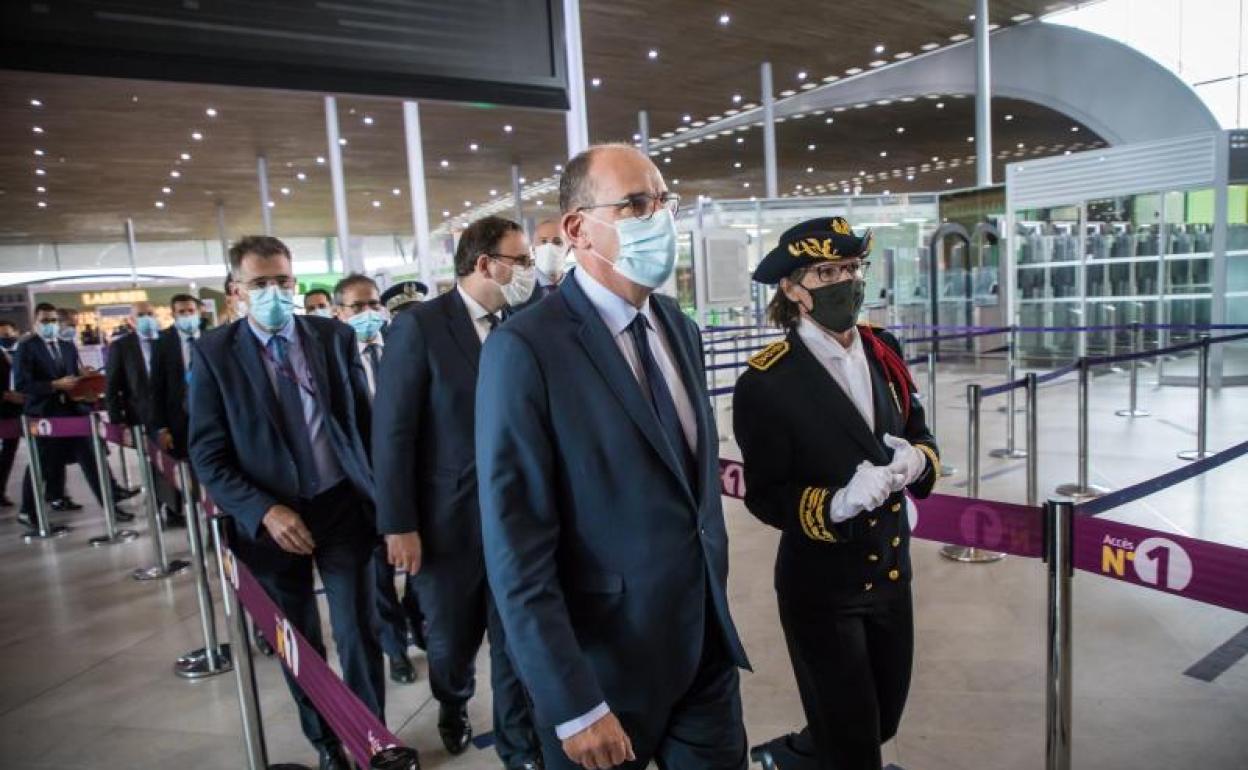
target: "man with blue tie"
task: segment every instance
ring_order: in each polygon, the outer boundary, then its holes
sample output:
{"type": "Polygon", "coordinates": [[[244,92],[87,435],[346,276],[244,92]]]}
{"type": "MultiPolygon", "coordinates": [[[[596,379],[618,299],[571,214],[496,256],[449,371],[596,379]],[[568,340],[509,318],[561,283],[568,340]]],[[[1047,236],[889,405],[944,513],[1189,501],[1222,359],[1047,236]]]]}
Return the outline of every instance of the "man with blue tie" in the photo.
{"type": "MultiPolygon", "coordinates": [[[[228,252],[236,299],[247,303],[247,317],[205,334],[192,349],[192,373],[189,390],[189,451],[196,475],[220,509],[234,518],[232,546],[294,626],[322,656],[325,652],[314,589],[313,568],[319,573],[327,595],[332,629],[345,682],[367,707],[382,718],[384,698],[384,672],[381,651],[371,627],[373,595],[370,556],[375,538],[372,501],[373,485],[367,450],[369,415],[368,393],[353,331],[334,319],[293,315],[295,282],[290,252],[280,239],[251,235],[234,244],[228,252]]],[[[319,751],[321,770],[348,768],[339,740],[289,674],[287,681],[298,705],[303,732],[319,751]]]]}
{"type": "MultiPolygon", "coordinates": [[[[160,326],[152,306],[147,300],[133,303],[129,321],[135,332],[119,339],[110,346],[107,364],[106,404],[110,422],[117,425],[134,426],[145,426],[150,422],[152,405],[152,369],[160,326]]],[[[177,506],[178,491],[160,472],[157,466],[153,463],[153,476],[156,486],[156,497],[165,512],[167,522],[172,525],[181,524],[183,519],[177,506]]],[[[118,519],[124,521],[132,520],[133,514],[118,510],[118,519]]]]}
{"type": "Polygon", "coordinates": [[[546,768],[643,768],[652,760],[674,770],[742,770],[747,762],[737,668],[749,666],[728,608],[726,589],[728,547],[720,494],[717,433],[705,388],[700,334],[672,299],[652,293],[670,277],[676,258],[676,200],[647,156],[624,144],[593,147],[568,162],[560,182],[561,229],[579,264],[562,282],[559,291],[501,326],[484,347],[478,384],[476,434],[483,537],[489,581],[517,668],[533,699],[546,768]]]}
{"type": "Polygon", "coordinates": [[[380,531],[385,535],[390,562],[409,573],[408,588],[415,586],[426,621],[426,648],[431,689],[439,704],[438,729],[445,748],[454,755],[466,750],[472,733],[465,706],[475,693],[475,660],[486,632],[490,640],[495,747],[507,770],[537,769],[539,758],[524,693],[505,651],[505,641],[489,596],[482,553],[473,432],[475,391],[481,345],[500,327],[508,307],[524,304],[534,285],[527,239],[518,223],[490,215],[473,223],[462,231],[455,255],[456,286],[451,291],[398,314],[387,334],[387,356],[380,370],[373,434],[380,531]]]}

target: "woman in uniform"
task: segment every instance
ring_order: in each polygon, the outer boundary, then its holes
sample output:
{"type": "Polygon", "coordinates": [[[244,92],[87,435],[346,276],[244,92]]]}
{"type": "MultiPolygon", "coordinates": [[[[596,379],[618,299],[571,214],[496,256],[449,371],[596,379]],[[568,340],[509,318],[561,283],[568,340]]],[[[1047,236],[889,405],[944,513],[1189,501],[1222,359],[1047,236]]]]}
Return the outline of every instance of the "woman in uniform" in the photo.
{"type": "Polygon", "coordinates": [[[913,620],[910,588],[909,527],[904,493],[926,498],[939,474],[939,455],[896,339],[890,333],[855,323],[863,301],[872,234],[857,237],[843,217],[823,217],[791,227],[755,270],[754,280],[779,287],[769,309],[770,320],[787,331],[787,337],[755,354],[734,389],[734,429],[744,460],[747,508],[759,519],[783,532],[774,573],[780,616],[819,767],[828,770],[880,770],[881,744],[895,736],[908,692],[913,654],[913,620]]]}

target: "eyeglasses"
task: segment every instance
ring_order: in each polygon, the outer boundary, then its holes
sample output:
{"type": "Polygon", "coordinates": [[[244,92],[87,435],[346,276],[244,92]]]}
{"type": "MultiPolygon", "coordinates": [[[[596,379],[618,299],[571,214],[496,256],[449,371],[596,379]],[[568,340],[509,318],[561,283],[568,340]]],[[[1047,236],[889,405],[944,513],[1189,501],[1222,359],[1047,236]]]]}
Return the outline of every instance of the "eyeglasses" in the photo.
{"type": "Polygon", "coordinates": [[[259,277],[248,281],[243,284],[246,289],[251,290],[261,290],[266,288],[271,285],[275,285],[282,290],[294,289],[296,283],[293,276],[285,275],[283,276],[269,276],[259,277]]]}
{"type": "Polygon", "coordinates": [[[612,202],[595,204],[577,208],[578,212],[592,209],[613,207],[622,215],[627,214],[644,221],[651,219],[659,210],[666,208],[674,217],[678,211],[680,195],[665,191],[656,195],[644,192],[631,193],[620,200],[612,202]]]}
{"type": "Polygon", "coordinates": [[[486,253],[487,258],[502,260],[507,264],[514,267],[527,268],[533,264],[533,260],[530,254],[520,255],[510,255],[490,253],[486,253]]]}
{"type": "Polygon", "coordinates": [[[821,283],[830,284],[856,277],[861,278],[865,277],[871,265],[869,261],[863,260],[858,262],[833,264],[821,264],[813,267],[812,271],[821,283]]]}
{"type": "Polygon", "coordinates": [[[382,304],[379,299],[375,299],[366,301],[362,300],[349,304],[340,305],[348,309],[354,314],[359,314],[369,309],[379,311],[382,309],[382,304]]]}

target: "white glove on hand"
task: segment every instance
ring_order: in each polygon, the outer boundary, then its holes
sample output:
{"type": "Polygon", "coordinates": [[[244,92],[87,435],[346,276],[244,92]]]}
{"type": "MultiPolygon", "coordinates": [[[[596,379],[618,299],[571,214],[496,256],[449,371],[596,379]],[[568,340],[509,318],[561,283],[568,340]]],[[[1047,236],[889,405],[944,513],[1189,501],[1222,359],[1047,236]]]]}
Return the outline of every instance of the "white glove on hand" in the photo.
{"type": "Polygon", "coordinates": [[[840,523],[856,516],[862,512],[873,510],[881,505],[897,487],[902,477],[889,466],[876,466],[867,461],[863,461],[847,485],[834,495],[829,512],[833,523],[840,523]]]}
{"type": "Polygon", "coordinates": [[[920,479],[927,467],[927,455],[904,439],[886,433],[883,440],[886,445],[894,450],[894,455],[889,467],[892,471],[902,477],[903,481],[899,486],[892,488],[897,491],[920,479]]]}

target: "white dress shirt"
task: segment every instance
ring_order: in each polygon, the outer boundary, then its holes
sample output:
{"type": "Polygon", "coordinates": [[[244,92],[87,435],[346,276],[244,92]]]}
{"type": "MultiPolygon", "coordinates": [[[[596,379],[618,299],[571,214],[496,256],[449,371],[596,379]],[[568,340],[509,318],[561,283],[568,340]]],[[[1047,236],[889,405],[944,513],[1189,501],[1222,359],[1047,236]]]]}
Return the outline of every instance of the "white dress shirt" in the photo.
{"type": "Polygon", "coordinates": [[[868,362],[860,335],[856,327],[851,328],[852,341],[848,349],[808,318],[804,318],[800,321],[797,332],[810,351],[842,390],[849,396],[870,430],[874,431],[874,409],[872,381],[868,362]]]}
{"type": "MultiPolygon", "coordinates": [[[[488,317],[492,313],[473,298],[461,285],[457,283],[456,288],[467,309],[480,341],[483,343],[491,330],[491,326],[488,317]]],[[[501,322],[502,318],[502,308],[492,314],[501,322]]]]}
{"type": "MultiPolygon", "coordinates": [[[[644,370],[629,326],[640,312],[649,322],[647,331],[649,346],[671,394],[685,438],[695,457],[698,447],[696,415],[687,390],[681,378],[665,333],[649,302],[640,310],[599,283],[584,270],[574,269],[572,275],[598,313],[645,394],[649,392],[644,370]]],[[[556,726],[556,735],[562,741],[586,729],[610,713],[610,706],[604,701],[582,716],[556,726]]]]}
{"type": "Polygon", "coordinates": [[[366,351],[370,345],[376,345],[378,349],[378,353],[379,359],[384,356],[384,339],[382,334],[378,333],[371,340],[365,341],[358,341],[358,348],[366,375],[370,401],[376,392],[377,373],[373,369],[372,362],[366,351]]]}
{"type": "Polygon", "coordinates": [[[155,340],[154,338],[138,335],[141,353],[144,361],[145,371],[150,377],[151,371],[152,350],[155,340]]]}

